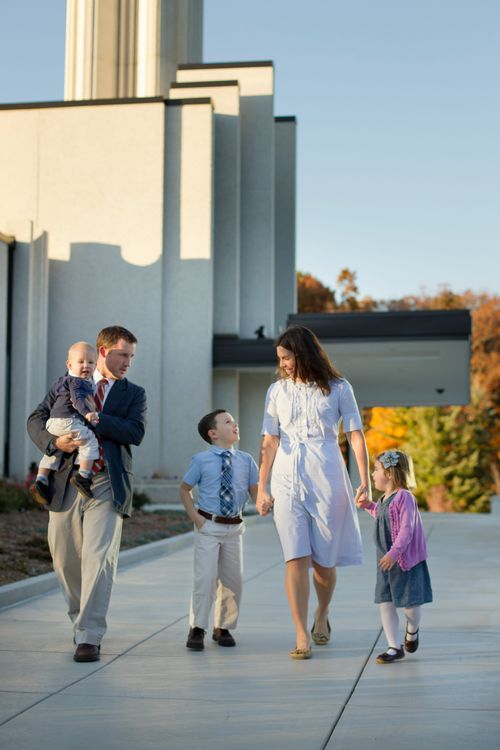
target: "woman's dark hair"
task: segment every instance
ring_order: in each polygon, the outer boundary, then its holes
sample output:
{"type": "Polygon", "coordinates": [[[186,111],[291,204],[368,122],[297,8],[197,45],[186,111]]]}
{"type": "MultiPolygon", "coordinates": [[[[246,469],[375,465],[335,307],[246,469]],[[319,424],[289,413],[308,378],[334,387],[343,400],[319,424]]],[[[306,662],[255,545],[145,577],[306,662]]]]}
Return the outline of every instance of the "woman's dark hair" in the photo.
{"type": "Polygon", "coordinates": [[[220,414],[227,412],[225,409],[218,409],[206,415],[199,421],[198,426],[198,431],[200,435],[207,443],[212,444],[209,434],[208,434],[210,430],[216,429],[216,417],[220,414]]]}
{"type": "MultiPolygon", "coordinates": [[[[295,358],[295,371],[294,376],[304,382],[315,382],[326,396],[330,391],[330,381],[342,377],[341,373],[336,369],[315,335],[310,329],[302,326],[291,326],[282,333],[275,342],[276,347],[280,346],[292,352],[295,358]]],[[[285,372],[279,367],[280,378],[288,377],[285,372]]]]}

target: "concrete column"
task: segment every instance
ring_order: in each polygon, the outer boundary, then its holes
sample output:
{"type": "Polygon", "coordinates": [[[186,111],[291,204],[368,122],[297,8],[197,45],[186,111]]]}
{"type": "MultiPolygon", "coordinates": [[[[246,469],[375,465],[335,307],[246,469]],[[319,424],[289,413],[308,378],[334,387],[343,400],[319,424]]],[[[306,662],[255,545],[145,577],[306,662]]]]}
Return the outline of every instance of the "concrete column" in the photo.
{"type": "Polygon", "coordinates": [[[6,438],[6,423],[8,390],[8,353],[7,349],[8,341],[8,289],[9,249],[10,239],[0,235],[0,476],[4,476],[4,449],[6,438]]]}
{"type": "Polygon", "coordinates": [[[269,386],[275,379],[274,373],[267,371],[246,371],[239,374],[239,395],[240,407],[239,414],[240,436],[240,448],[252,455],[258,463],[260,439],[266,393],[269,386]]]}
{"type": "Polygon", "coordinates": [[[203,0],[67,0],[65,83],[65,100],[73,100],[161,95],[167,93],[169,84],[174,80],[177,63],[200,62],[202,55],[202,30],[203,0]]]}
{"type": "Polygon", "coordinates": [[[286,327],[287,318],[290,313],[295,313],[297,309],[296,286],[296,117],[276,117],[275,122],[275,279],[275,329],[277,333],[286,327]]]}
{"type": "Polygon", "coordinates": [[[168,477],[181,476],[193,453],[200,449],[196,426],[201,416],[210,411],[212,403],[213,274],[213,114],[210,99],[193,102],[167,102],[166,113],[163,278],[161,402],[157,406],[161,415],[162,425],[161,441],[163,460],[162,472],[168,477]]]}
{"type": "Polygon", "coordinates": [[[12,342],[10,367],[11,375],[11,404],[9,426],[9,475],[21,481],[24,477],[30,462],[39,460],[40,455],[27,436],[26,421],[29,414],[45,395],[47,386],[48,312],[48,275],[47,234],[35,229],[31,221],[16,222],[16,247],[13,257],[12,342]]]}
{"type": "Polygon", "coordinates": [[[240,175],[240,126],[239,87],[237,81],[210,82],[197,82],[173,85],[170,90],[169,99],[183,99],[205,97],[210,97],[214,106],[215,138],[214,187],[214,333],[238,335],[240,327],[240,175]]]}
{"type": "Polygon", "coordinates": [[[239,375],[237,370],[233,370],[216,369],[213,373],[213,386],[212,409],[223,408],[230,412],[235,419],[239,422],[239,413],[240,409],[239,396],[239,375]]]}
{"type": "Polygon", "coordinates": [[[180,65],[176,79],[180,83],[197,81],[238,80],[240,86],[241,140],[241,190],[240,194],[241,212],[240,273],[240,337],[252,337],[257,326],[264,325],[267,336],[274,336],[275,315],[274,308],[274,196],[275,192],[274,119],[273,109],[274,73],[272,62],[248,63],[209,64],[200,66],[180,65]]]}

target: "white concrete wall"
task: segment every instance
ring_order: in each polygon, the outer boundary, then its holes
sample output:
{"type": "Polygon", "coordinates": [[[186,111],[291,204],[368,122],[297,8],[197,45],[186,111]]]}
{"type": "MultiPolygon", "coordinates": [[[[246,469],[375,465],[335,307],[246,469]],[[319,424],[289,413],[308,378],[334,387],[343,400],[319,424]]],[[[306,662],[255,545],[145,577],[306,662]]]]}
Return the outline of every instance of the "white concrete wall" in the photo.
{"type": "Polygon", "coordinates": [[[470,403],[469,354],[469,341],[451,339],[447,341],[433,340],[368,341],[324,343],[325,350],[338,368],[353,385],[358,402],[362,407],[385,406],[444,406],[470,403]]]}
{"type": "Polygon", "coordinates": [[[253,337],[257,326],[264,325],[268,336],[273,336],[275,331],[274,266],[274,173],[275,167],[274,144],[274,72],[272,63],[258,64],[234,64],[228,63],[197,66],[181,66],[177,73],[177,82],[225,80],[238,80],[240,86],[241,140],[241,210],[240,279],[240,337],[253,337]]]}
{"type": "MultiPolygon", "coordinates": [[[[80,339],[95,340],[96,333],[106,325],[121,324],[133,331],[139,340],[136,358],[130,372],[130,380],[145,386],[150,402],[147,437],[137,454],[136,469],[138,476],[149,475],[161,468],[163,457],[160,442],[160,415],[157,408],[161,390],[162,290],[161,258],[163,249],[164,138],[165,106],[161,103],[99,105],[18,110],[0,110],[0,162],[6,167],[0,171],[0,206],[5,217],[28,217],[47,231],[49,270],[48,379],[30,406],[34,407],[43,396],[48,385],[63,372],[68,344],[80,339]]],[[[24,272],[16,271],[17,283],[25,285],[24,272]]],[[[14,426],[23,433],[16,444],[24,440],[24,425],[14,426]]]]}
{"type": "Polygon", "coordinates": [[[0,476],[4,475],[4,448],[6,436],[5,431],[7,388],[8,384],[7,379],[7,313],[8,291],[8,260],[9,248],[7,244],[0,239],[0,476]]]}
{"type": "Polygon", "coordinates": [[[168,477],[181,476],[193,453],[201,449],[196,426],[200,418],[212,409],[213,262],[213,192],[214,136],[212,104],[208,99],[205,103],[169,103],[166,109],[165,183],[164,212],[165,231],[163,257],[162,356],[162,396],[154,406],[161,416],[162,475],[168,477]]]}
{"type": "Polygon", "coordinates": [[[202,97],[210,97],[214,106],[215,139],[214,178],[214,333],[238,335],[240,325],[240,291],[239,286],[240,268],[240,108],[239,87],[237,82],[208,83],[176,84],[170,89],[169,99],[190,99],[202,97]]]}
{"type": "Polygon", "coordinates": [[[288,315],[297,311],[296,281],[296,126],[295,118],[276,118],[275,127],[275,242],[275,333],[285,329],[288,315]]]}

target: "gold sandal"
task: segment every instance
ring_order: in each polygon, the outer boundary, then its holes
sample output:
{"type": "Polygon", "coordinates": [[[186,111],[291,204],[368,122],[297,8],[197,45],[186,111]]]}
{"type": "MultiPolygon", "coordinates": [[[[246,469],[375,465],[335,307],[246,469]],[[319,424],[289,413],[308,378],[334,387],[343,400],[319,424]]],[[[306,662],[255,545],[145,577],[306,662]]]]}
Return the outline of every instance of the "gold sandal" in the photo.
{"type": "Polygon", "coordinates": [[[311,630],[312,639],[316,645],[325,645],[329,643],[331,636],[331,628],[328,618],[327,621],[328,634],[315,633],[315,621],[311,630]]]}
{"type": "Polygon", "coordinates": [[[301,660],[310,659],[312,655],[312,651],[310,647],[304,649],[300,649],[296,647],[290,652],[290,656],[292,659],[301,660]]]}

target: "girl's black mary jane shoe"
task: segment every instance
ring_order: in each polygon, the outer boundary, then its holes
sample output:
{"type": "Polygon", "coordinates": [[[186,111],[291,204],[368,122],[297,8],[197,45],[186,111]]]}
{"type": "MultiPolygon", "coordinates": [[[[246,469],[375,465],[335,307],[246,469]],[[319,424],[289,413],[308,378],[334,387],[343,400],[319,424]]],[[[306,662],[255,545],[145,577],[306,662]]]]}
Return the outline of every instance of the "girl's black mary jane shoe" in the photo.
{"type": "Polygon", "coordinates": [[[391,663],[397,660],[403,659],[405,655],[404,650],[402,645],[399,649],[392,648],[387,651],[380,654],[376,657],[376,662],[380,664],[386,664],[391,663]]]}
{"type": "Polygon", "coordinates": [[[410,653],[413,653],[417,651],[419,644],[418,628],[415,633],[410,634],[407,629],[406,633],[405,638],[404,646],[406,651],[410,653]],[[416,636],[416,638],[412,639],[408,638],[409,635],[416,636]]]}

